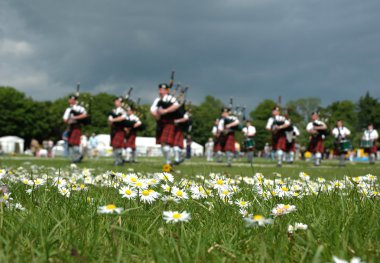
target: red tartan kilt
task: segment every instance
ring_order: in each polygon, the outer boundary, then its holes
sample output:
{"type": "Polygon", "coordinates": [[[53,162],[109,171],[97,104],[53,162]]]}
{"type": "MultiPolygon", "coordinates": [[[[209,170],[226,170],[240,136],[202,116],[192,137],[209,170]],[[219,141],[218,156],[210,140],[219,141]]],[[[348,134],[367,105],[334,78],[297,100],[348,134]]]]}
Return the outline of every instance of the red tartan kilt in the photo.
{"type": "Polygon", "coordinates": [[[274,137],[275,136],[272,136],[272,140],[273,150],[281,150],[286,151],[286,135],[284,134],[278,134],[274,137]],[[277,137],[276,139],[274,138],[277,137]]]}
{"type": "Polygon", "coordinates": [[[131,130],[129,134],[128,135],[127,140],[126,138],[125,148],[132,148],[134,151],[136,148],[136,142],[137,132],[135,130],[131,130]]]}
{"type": "Polygon", "coordinates": [[[162,123],[161,126],[161,131],[156,137],[156,144],[163,144],[163,143],[168,145],[173,146],[174,143],[175,127],[174,123],[170,122],[171,123],[162,123]]]}
{"type": "Polygon", "coordinates": [[[364,152],[370,154],[377,154],[378,147],[376,143],[373,147],[369,148],[364,148],[364,152]]]}
{"type": "Polygon", "coordinates": [[[71,127],[70,134],[68,140],[68,144],[70,145],[74,145],[78,146],[80,145],[81,137],[81,126],[79,125],[77,126],[71,127]]]}
{"type": "Polygon", "coordinates": [[[121,129],[116,131],[112,139],[111,146],[114,148],[123,148],[124,144],[125,134],[124,130],[121,129]]]}
{"type": "Polygon", "coordinates": [[[181,148],[182,150],[184,147],[184,136],[183,132],[179,127],[175,127],[174,142],[173,146],[177,146],[181,148]]]}
{"type": "Polygon", "coordinates": [[[310,140],[309,147],[309,151],[313,153],[317,153],[317,152],[321,153],[325,152],[324,151],[323,139],[320,137],[316,137],[318,138],[313,138],[310,140]]]}
{"type": "Polygon", "coordinates": [[[221,149],[223,152],[232,151],[230,152],[235,152],[235,144],[234,133],[232,132],[225,135],[223,133],[221,136],[221,141],[222,141],[221,145],[221,149]]]}

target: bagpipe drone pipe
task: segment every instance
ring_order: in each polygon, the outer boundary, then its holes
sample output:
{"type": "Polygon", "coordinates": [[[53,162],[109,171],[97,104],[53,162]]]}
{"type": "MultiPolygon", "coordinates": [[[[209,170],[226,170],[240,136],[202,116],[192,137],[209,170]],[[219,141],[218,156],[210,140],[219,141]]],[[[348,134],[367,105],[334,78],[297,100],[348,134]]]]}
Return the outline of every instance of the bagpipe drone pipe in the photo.
{"type": "MultiPolygon", "coordinates": [[[[76,120],[76,123],[84,125],[90,125],[91,123],[91,117],[92,101],[93,97],[89,94],[82,94],[84,95],[80,96],[80,83],[77,83],[76,92],[75,96],[77,97],[77,104],[87,109],[87,115],[85,118],[79,119],[76,120]]],[[[78,116],[82,114],[82,113],[72,109],[70,113],[74,116],[78,116]]]]}

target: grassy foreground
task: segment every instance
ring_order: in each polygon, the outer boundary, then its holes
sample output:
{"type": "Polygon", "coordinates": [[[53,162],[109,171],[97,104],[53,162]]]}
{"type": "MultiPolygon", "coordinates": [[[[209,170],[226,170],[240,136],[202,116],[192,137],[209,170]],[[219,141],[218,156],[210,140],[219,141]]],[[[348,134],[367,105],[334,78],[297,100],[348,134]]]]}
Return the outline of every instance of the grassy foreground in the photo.
{"type": "Polygon", "coordinates": [[[377,262],[380,257],[380,191],[377,179],[380,165],[351,164],[339,169],[336,162],[326,162],[322,167],[314,168],[310,163],[298,162],[294,165],[277,168],[270,161],[256,159],[253,167],[241,161],[235,162],[231,169],[222,164],[208,163],[201,159],[194,159],[174,169],[172,182],[170,175],[162,173],[162,159],[140,158],[139,163],[113,168],[111,159],[88,160],[74,168],[64,159],[35,159],[21,158],[1,158],[0,171],[1,184],[3,189],[0,212],[0,262],[256,262],[333,262],[333,256],[348,260],[356,256],[367,262],[377,262]],[[187,222],[167,223],[162,215],[164,211],[187,211],[191,217],[187,222]],[[101,214],[99,208],[110,204],[122,209],[121,213],[101,214]],[[127,188],[137,195],[129,200],[121,194],[127,188]],[[295,210],[274,209],[280,204],[295,206],[295,210]],[[290,230],[297,223],[306,224],[308,229],[290,230]]]}

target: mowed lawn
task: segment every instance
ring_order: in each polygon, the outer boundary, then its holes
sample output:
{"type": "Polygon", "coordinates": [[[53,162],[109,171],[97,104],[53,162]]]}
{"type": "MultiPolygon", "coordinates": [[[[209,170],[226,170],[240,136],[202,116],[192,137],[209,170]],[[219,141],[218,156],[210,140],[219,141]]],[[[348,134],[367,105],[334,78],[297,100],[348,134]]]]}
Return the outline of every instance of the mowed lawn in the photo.
{"type": "Polygon", "coordinates": [[[272,160],[255,159],[253,165],[247,164],[244,159],[236,160],[231,168],[222,163],[206,162],[204,158],[194,158],[174,168],[170,176],[162,173],[162,158],[139,158],[137,163],[114,168],[111,158],[87,160],[73,168],[66,159],[39,159],[18,156],[12,157],[3,156],[0,160],[1,195],[0,226],[0,262],[333,262],[333,256],[350,261],[355,256],[366,262],[380,262],[380,189],[377,178],[380,170],[380,164],[370,165],[363,163],[347,163],[346,167],[338,167],[337,161],[326,161],[319,167],[315,167],[309,162],[300,161],[278,168],[272,160]],[[163,212],[177,211],[179,215],[172,218],[183,222],[167,222],[163,212]],[[185,210],[190,217],[180,215],[185,210]],[[304,226],[297,229],[296,225],[304,226]],[[115,208],[120,208],[117,214],[115,208]]]}

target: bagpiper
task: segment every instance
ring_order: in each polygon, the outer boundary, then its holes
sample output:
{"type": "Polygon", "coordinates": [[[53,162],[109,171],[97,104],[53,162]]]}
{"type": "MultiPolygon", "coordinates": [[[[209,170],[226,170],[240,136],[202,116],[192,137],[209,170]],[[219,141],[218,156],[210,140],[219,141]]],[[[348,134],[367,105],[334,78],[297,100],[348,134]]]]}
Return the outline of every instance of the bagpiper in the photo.
{"type": "Polygon", "coordinates": [[[335,149],[335,155],[338,155],[339,161],[339,166],[345,166],[345,156],[347,152],[351,150],[351,145],[349,140],[348,139],[351,133],[349,129],[343,125],[343,121],[341,120],[337,120],[336,125],[336,126],[332,131],[332,133],[335,139],[334,143],[335,149]]]}
{"type": "Polygon", "coordinates": [[[122,97],[118,97],[114,99],[114,105],[115,107],[109,115],[108,118],[108,122],[111,127],[111,145],[113,149],[114,165],[118,166],[123,164],[123,150],[125,137],[125,133],[124,129],[126,124],[127,114],[125,110],[122,106],[123,99],[122,97]]]}
{"type": "Polygon", "coordinates": [[[132,105],[127,108],[127,122],[129,122],[129,125],[125,128],[126,140],[125,146],[126,152],[126,162],[131,162],[135,163],[136,161],[136,143],[137,133],[141,126],[142,128],[142,123],[140,119],[136,114],[134,109],[132,105]]]}
{"type": "Polygon", "coordinates": [[[291,123],[287,130],[285,131],[286,139],[285,159],[287,163],[291,164],[294,162],[296,150],[296,138],[300,135],[300,131],[299,130],[291,121],[292,120],[288,118],[289,122],[291,123]]]}
{"type": "Polygon", "coordinates": [[[230,115],[231,111],[231,109],[227,107],[223,107],[221,110],[221,118],[218,125],[218,129],[220,133],[219,137],[221,147],[221,151],[225,153],[226,155],[227,160],[227,164],[230,168],[232,165],[232,159],[235,152],[235,131],[238,130],[238,127],[240,123],[239,119],[237,117],[230,115]]]}
{"type": "Polygon", "coordinates": [[[253,162],[254,148],[255,144],[254,143],[254,137],[256,133],[256,129],[252,124],[251,119],[250,121],[249,119],[245,121],[245,126],[242,130],[242,131],[244,135],[244,148],[246,152],[248,162],[251,163],[253,162]]]}
{"type": "Polygon", "coordinates": [[[369,162],[370,164],[374,164],[376,159],[377,149],[378,151],[377,142],[379,136],[377,131],[374,127],[372,123],[369,123],[366,130],[364,131],[361,142],[361,146],[368,155],[369,162]]]}
{"type": "Polygon", "coordinates": [[[69,153],[71,161],[74,163],[78,163],[82,161],[83,157],[80,151],[80,144],[82,132],[82,123],[88,116],[86,109],[82,106],[78,104],[78,97],[74,95],[70,95],[68,101],[69,107],[65,111],[63,117],[64,122],[69,125],[68,138],[69,153]]]}
{"type": "Polygon", "coordinates": [[[314,165],[318,167],[321,163],[322,155],[324,151],[324,140],[326,137],[328,133],[327,132],[327,126],[324,122],[319,119],[319,116],[317,112],[313,112],[311,115],[311,121],[307,124],[306,129],[306,131],[310,134],[309,141],[309,145],[308,149],[313,155],[314,165]]]}
{"type": "Polygon", "coordinates": [[[276,152],[277,162],[277,166],[282,166],[283,154],[286,149],[286,136],[285,132],[290,125],[290,123],[285,117],[280,114],[280,108],[276,105],[272,110],[272,117],[269,118],[266,125],[266,129],[272,133],[272,149],[276,152]]]}
{"type": "Polygon", "coordinates": [[[163,83],[158,85],[159,91],[159,97],[156,98],[151,106],[150,111],[152,115],[157,121],[156,136],[156,143],[161,144],[161,148],[166,164],[171,164],[171,151],[174,143],[175,127],[174,121],[175,115],[171,113],[176,111],[180,106],[176,98],[170,94],[170,89],[167,83],[163,83]]]}

